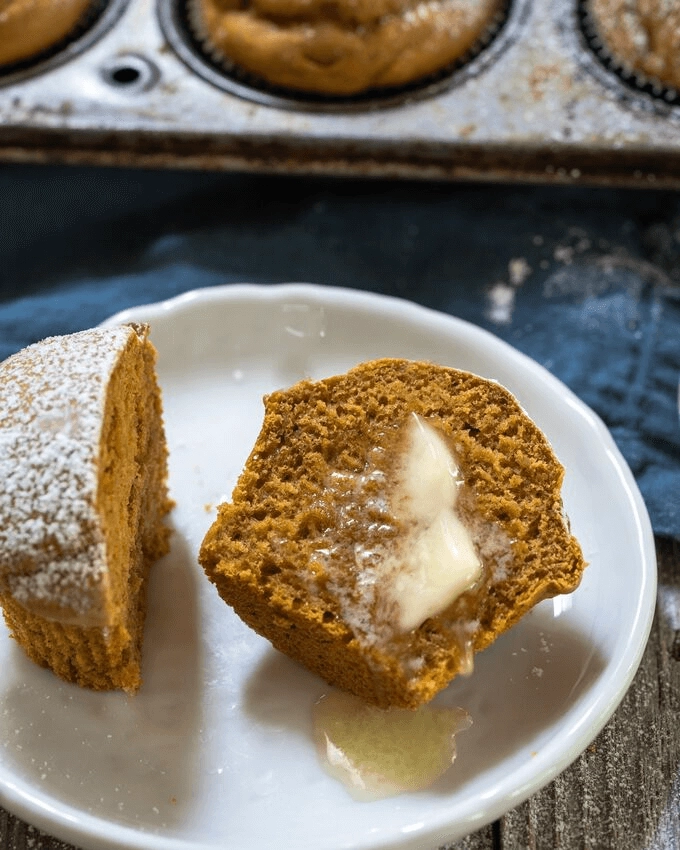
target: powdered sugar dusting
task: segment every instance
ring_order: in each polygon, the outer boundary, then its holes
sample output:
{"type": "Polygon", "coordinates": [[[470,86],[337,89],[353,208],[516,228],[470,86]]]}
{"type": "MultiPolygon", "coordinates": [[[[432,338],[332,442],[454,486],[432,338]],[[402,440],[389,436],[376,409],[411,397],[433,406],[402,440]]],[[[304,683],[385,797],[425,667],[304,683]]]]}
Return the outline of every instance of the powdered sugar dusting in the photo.
{"type": "Polygon", "coordinates": [[[111,329],[95,329],[63,337],[52,337],[21,351],[0,365],[0,502],[0,588],[27,607],[69,621],[101,617],[101,594],[106,574],[105,546],[95,509],[97,482],[97,463],[107,384],[122,348],[135,330],[130,326],[111,329]]]}

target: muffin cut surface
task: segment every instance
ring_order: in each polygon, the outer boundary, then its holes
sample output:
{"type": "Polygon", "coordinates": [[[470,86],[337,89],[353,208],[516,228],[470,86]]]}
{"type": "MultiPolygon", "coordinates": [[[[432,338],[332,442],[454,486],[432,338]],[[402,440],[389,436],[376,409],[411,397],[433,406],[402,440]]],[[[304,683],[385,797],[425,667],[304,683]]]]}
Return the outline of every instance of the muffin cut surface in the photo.
{"type": "Polygon", "coordinates": [[[541,599],[575,589],[585,565],[578,544],[564,521],[560,491],[564,472],[546,440],[508,392],[497,384],[451,368],[400,360],[382,360],[360,365],[346,374],[318,382],[306,381],[266,397],[263,427],[229,503],[222,506],[201,547],[200,561],[222,597],[247,624],[328,681],[378,706],[415,707],[428,701],[458,673],[469,670],[473,653],[485,648],[541,599]],[[435,478],[417,484],[419,460],[413,448],[417,428],[424,429],[450,458],[456,489],[455,514],[468,533],[479,563],[454,593],[423,601],[435,573],[429,569],[419,579],[413,553],[434,552],[434,567],[442,550],[416,510],[436,489],[436,468],[449,463],[442,454],[428,467],[435,478]],[[408,495],[408,481],[417,485],[408,495]]]}

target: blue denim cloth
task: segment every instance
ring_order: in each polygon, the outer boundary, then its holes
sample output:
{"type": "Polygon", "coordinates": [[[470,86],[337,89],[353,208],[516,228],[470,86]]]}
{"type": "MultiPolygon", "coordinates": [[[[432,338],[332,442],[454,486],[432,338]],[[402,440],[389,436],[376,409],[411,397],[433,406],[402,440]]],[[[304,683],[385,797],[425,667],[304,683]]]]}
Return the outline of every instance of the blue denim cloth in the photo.
{"type": "Polygon", "coordinates": [[[680,422],[678,414],[678,383],[680,376],[680,197],[664,194],[499,187],[458,187],[358,182],[308,181],[238,176],[51,170],[11,169],[0,172],[0,193],[19,209],[15,220],[0,230],[0,359],[40,337],[83,329],[126,307],[164,299],[193,288],[242,281],[266,283],[292,280],[342,285],[400,296],[482,325],[546,366],[603,418],[635,474],[657,535],[680,537],[680,422]],[[32,219],[26,188],[41,201],[32,219]]]}

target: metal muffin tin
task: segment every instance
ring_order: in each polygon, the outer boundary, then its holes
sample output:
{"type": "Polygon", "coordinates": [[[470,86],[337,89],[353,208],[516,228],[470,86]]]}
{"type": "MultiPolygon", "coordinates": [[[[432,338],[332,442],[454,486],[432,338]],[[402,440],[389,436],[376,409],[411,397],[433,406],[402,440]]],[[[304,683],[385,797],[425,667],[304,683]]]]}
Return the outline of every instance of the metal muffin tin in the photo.
{"type": "Polygon", "coordinates": [[[433,178],[584,182],[617,185],[680,186],[680,106],[624,83],[592,53],[579,26],[579,0],[513,0],[503,27],[491,42],[464,66],[427,85],[381,96],[348,99],[298,98],[294,94],[271,91],[225,75],[203,58],[183,29],[181,0],[113,0],[93,28],[59,54],[38,65],[0,76],[0,158],[12,161],[62,162],[433,178]]]}

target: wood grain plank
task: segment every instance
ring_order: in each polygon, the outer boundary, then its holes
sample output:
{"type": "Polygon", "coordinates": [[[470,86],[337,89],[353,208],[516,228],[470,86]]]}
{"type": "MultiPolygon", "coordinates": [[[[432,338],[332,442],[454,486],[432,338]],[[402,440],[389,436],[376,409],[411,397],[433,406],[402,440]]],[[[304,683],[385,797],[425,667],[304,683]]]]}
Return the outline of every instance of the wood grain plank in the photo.
{"type": "Polygon", "coordinates": [[[570,850],[578,848],[624,850],[680,850],[680,548],[669,541],[660,541],[657,546],[659,561],[659,586],[657,611],[649,641],[639,670],[628,693],[610,721],[587,751],[550,785],[501,820],[501,850],[570,850]]]}
{"type": "Polygon", "coordinates": [[[498,828],[498,823],[491,824],[480,830],[454,843],[445,845],[439,850],[498,850],[499,835],[498,828]]]}
{"type": "Polygon", "coordinates": [[[0,808],[0,849],[5,850],[75,850],[77,849],[46,834],[29,825],[0,808]]]}

